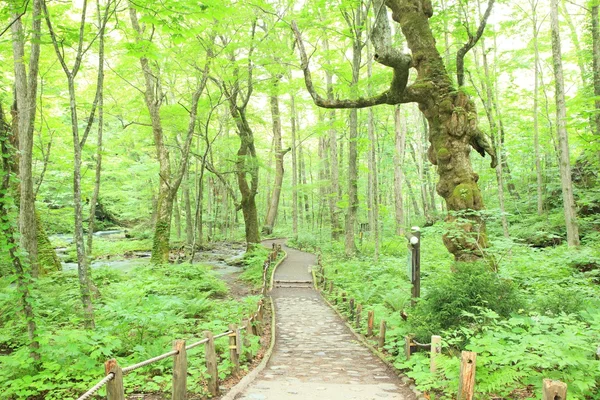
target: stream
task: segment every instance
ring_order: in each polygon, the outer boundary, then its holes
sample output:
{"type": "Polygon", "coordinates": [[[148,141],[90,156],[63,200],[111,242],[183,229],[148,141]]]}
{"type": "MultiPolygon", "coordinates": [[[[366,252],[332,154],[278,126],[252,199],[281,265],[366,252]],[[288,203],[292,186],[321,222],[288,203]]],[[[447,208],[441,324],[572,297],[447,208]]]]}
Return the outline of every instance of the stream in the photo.
{"type": "MultiPolygon", "coordinates": [[[[204,251],[198,252],[194,255],[194,262],[212,266],[214,272],[231,286],[237,286],[234,282],[242,269],[239,263],[245,252],[245,246],[243,243],[221,242],[211,244],[212,248],[204,251]]],[[[115,255],[111,258],[94,260],[90,263],[91,268],[109,267],[124,272],[128,272],[136,267],[140,266],[147,265],[151,256],[150,252],[138,251],[133,253],[133,257],[125,258],[121,255],[115,255]]],[[[54,234],[49,237],[52,243],[59,246],[55,248],[57,254],[62,261],[63,271],[71,271],[77,269],[77,262],[66,262],[68,249],[65,245],[70,246],[73,242],[73,234],[54,234]]],[[[127,240],[124,230],[114,229],[95,232],[94,236],[116,241],[127,240]]]]}

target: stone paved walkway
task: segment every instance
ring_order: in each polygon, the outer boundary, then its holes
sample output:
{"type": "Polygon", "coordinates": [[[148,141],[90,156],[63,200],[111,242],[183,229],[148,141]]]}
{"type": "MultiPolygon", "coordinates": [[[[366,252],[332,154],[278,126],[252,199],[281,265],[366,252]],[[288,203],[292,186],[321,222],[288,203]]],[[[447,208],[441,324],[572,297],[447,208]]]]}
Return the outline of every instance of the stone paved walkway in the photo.
{"type": "MultiPolygon", "coordinates": [[[[412,400],[416,399],[415,395],[375,356],[366,348],[360,344],[333,310],[327,306],[316,291],[311,288],[276,288],[271,293],[275,305],[276,319],[276,342],[273,354],[266,367],[249,387],[235,399],[256,400],[317,399],[322,400],[381,399],[412,400]]],[[[283,246],[289,257],[278,267],[274,280],[312,280],[308,267],[317,263],[314,255],[283,246]]]]}

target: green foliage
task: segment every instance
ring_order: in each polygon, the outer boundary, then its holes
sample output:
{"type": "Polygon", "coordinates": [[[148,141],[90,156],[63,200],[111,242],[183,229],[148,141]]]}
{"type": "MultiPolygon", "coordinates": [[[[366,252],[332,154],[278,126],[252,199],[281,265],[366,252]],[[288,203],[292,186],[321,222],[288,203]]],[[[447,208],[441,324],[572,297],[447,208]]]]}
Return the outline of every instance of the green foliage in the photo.
{"type": "Polygon", "coordinates": [[[267,258],[269,251],[265,248],[261,246],[258,246],[245,254],[243,259],[244,267],[244,272],[240,276],[241,280],[251,283],[254,287],[259,287],[262,285],[263,269],[264,263],[267,258]]]}
{"type": "Polygon", "coordinates": [[[428,279],[425,287],[423,297],[411,314],[410,321],[412,330],[420,340],[427,340],[431,335],[441,331],[468,325],[472,323],[472,315],[484,308],[492,310],[503,317],[508,317],[510,313],[516,311],[522,306],[522,302],[518,297],[516,286],[511,282],[502,278],[490,271],[488,266],[483,263],[455,263],[454,272],[441,273],[433,279],[428,279]]]}
{"type": "MultiPolygon", "coordinates": [[[[174,339],[183,338],[189,341],[201,340],[203,330],[210,330],[217,333],[227,330],[228,323],[240,321],[254,309],[258,298],[252,297],[239,301],[228,298],[226,285],[210,271],[210,267],[199,264],[180,264],[176,265],[142,266],[125,273],[109,268],[94,269],[94,279],[101,296],[95,300],[96,314],[96,331],[84,331],[76,274],[72,272],[54,273],[35,282],[32,292],[37,317],[41,359],[37,371],[26,344],[27,335],[24,321],[14,304],[18,304],[18,294],[9,277],[0,279],[0,373],[0,382],[8,382],[3,388],[2,399],[23,399],[38,396],[48,399],[74,398],[92,386],[103,374],[103,364],[106,359],[116,357],[121,365],[126,366],[168,351],[174,339]]],[[[140,387],[160,392],[169,390],[171,362],[167,360],[131,373],[125,378],[126,392],[130,393],[140,387]]],[[[205,371],[203,354],[201,349],[191,351],[189,356],[189,371],[203,377],[205,371]]],[[[191,393],[205,395],[202,380],[193,380],[188,387],[191,393]]],[[[224,350],[226,338],[217,346],[224,350]]],[[[257,350],[258,342],[254,340],[252,349],[257,350]]]]}

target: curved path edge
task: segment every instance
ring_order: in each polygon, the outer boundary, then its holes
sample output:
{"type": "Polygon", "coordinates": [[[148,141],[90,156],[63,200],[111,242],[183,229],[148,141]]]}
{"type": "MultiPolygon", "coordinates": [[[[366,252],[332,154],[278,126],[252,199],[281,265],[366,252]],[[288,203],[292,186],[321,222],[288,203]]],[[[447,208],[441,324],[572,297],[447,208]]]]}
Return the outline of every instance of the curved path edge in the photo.
{"type": "MultiPolygon", "coordinates": [[[[228,392],[221,397],[221,400],[232,400],[250,385],[266,367],[273,353],[276,340],[276,320],[275,307],[271,296],[268,296],[271,310],[271,338],[269,346],[260,363],[251,371],[246,374],[237,384],[230,388],[228,392]]],[[[287,257],[287,253],[282,250],[284,255],[277,263],[272,270],[270,278],[269,289],[272,291],[275,272],[281,263],[283,263],[287,257]]],[[[285,240],[285,238],[281,238],[281,240],[285,240]]]]}

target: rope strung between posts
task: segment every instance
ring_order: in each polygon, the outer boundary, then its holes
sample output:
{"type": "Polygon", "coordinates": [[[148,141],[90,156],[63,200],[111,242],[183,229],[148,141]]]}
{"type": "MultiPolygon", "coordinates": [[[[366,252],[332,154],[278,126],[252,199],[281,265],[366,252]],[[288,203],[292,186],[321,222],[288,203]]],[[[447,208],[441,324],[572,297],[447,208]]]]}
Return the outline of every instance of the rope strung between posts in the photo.
{"type": "Polygon", "coordinates": [[[101,388],[114,378],[115,374],[111,372],[94,386],[89,390],[77,399],[78,400],[85,400],[87,399],[94,394],[101,388]]]}
{"type": "Polygon", "coordinates": [[[155,357],[122,369],[124,375],[132,371],[161,360],[165,359],[174,355],[176,355],[180,352],[178,350],[174,350],[172,351],[155,357]]]}
{"type": "Polygon", "coordinates": [[[411,338],[411,343],[419,347],[425,347],[423,348],[431,347],[431,343],[427,344],[420,343],[412,339],[411,338]]]}

